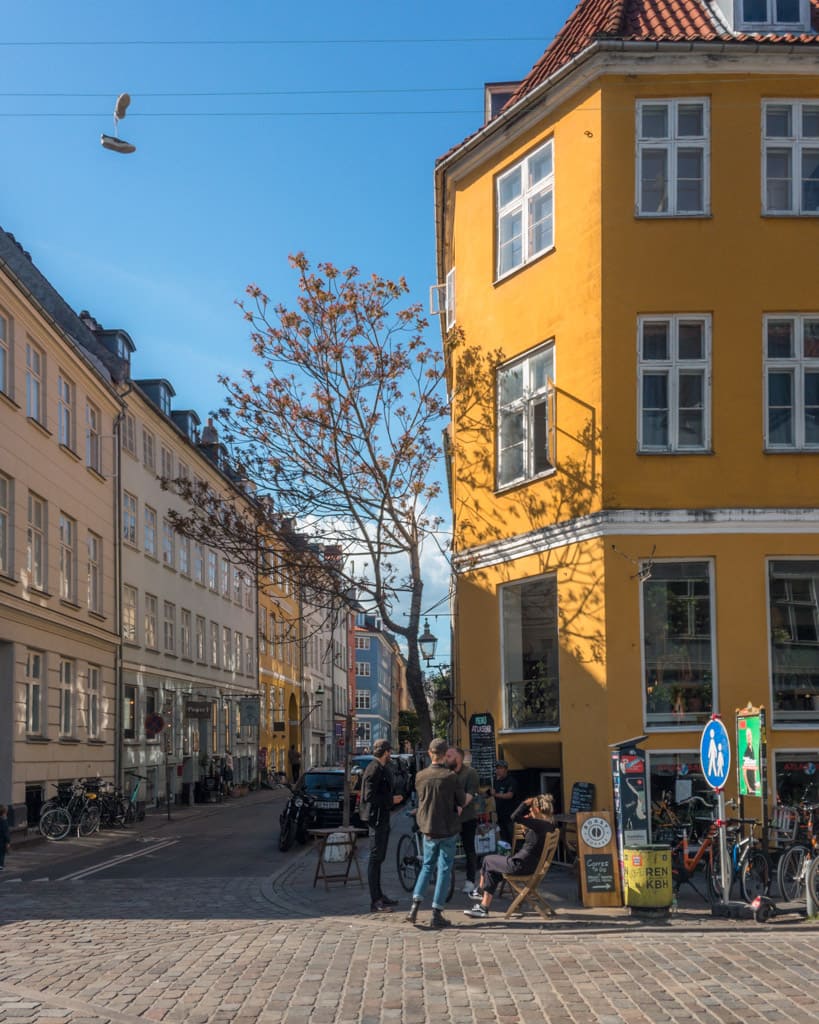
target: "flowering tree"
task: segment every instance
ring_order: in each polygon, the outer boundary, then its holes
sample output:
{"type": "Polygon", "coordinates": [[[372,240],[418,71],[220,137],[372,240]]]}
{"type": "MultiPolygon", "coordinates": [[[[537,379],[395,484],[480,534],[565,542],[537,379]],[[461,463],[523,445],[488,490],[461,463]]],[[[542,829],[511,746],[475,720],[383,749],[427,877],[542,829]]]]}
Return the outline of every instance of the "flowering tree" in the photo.
{"type": "MultiPolygon", "coordinates": [[[[255,284],[247,288],[248,300],[238,303],[249,326],[256,363],[238,379],[219,378],[226,390],[225,406],[215,415],[231,473],[254,482],[257,498],[248,506],[193,494],[190,482],[175,482],[192,499],[189,513],[176,519],[178,529],[229,550],[234,560],[251,561],[257,536],[291,535],[294,523],[318,542],[341,550],[329,576],[340,593],[355,590],[361,603],[377,611],[386,629],[407,641],[407,688],[417,711],[422,742],[430,740],[431,725],[417,646],[423,591],[421,559],[424,542],[432,543],[439,522],[431,508],[441,489],[434,475],[442,455],[439,440],[447,414],[443,390],[444,357],[424,343],[425,321],[420,305],[399,305],[409,288],[403,278],[395,282],[374,275],[364,280],[355,267],[342,271],[327,262],[313,270],[303,253],[289,259],[298,276],[299,294],[295,309],[275,304],[255,284]]],[[[310,563],[301,553],[299,572],[310,563]]]]}

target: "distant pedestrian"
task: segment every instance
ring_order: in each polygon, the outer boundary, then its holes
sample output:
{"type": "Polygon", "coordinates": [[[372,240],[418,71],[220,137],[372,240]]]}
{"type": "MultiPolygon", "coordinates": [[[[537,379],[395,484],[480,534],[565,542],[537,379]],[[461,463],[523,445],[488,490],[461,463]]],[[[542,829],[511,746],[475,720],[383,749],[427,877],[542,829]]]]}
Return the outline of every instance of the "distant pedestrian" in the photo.
{"type": "Polygon", "coordinates": [[[226,750],[224,761],[224,779],[228,789],[232,788],[234,777],[234,761],[230,750],[226,750]]]}
{"type": "Polygon", "coordinates": [[[390,831],[390,817],[393,806],[401,802],[402,796],[394,793],[393,777],[389,765],[391,750],[389,742],[383,738],[373,744],[373,758],[362,775],[359,817],[369,825],[371,839],[368,866],[368,880],[372,912],[391,912],[398,901],[385,895],[381,887],[381,867],[386,857],[390,831]]]}
{"type": "Polygon", "coordinates": [[[8,820],[8,809],[6,805],[0,805],[0,871],[4,870],[5,859],[6,853],[10,845],[10,828],[8,820]]]}
{"type": "Polygon", "coordinates": [[[292,780],[293,784],[297,783],[300,775],[301,759],[301,754],[293,743],[290,748],[288,756],[291,769],[292,780]]]}
{"type": "Polygon", "coordinates": [[[461,809],[469,804],[471,797],[466,794],[457,775],[448,768],[446,761],[448,745],[445,739],[437,738],[431,741],[429,749],[431,765],[416,775],[417,810],[416,818],[419,830],[423,836],[423,862],[412,897],[412,906],[406,920],[414,925],[433,869],[437,871],[436,881],[432,904],[433,909],[431,924],[433,928],[449,927],[452,923],[442,916],[449,889],[460,822],[459,816],[461,809]]]}
{"type": "Polygon", "coordinates": [[[519,791],[517,782],[509,773],[507,762],[499,759],[496,763],[496,771],[494,783],[490,793],[495,801],[495,811],[501,839],[508,843],[511,851],[513,845],[514,827],[511,819],[514,809],[518,806],[519,796],[519,791]]]}
{"type": "Polygon", "coordinates": [[[460,829],[466,864],[466,876],[462,890],[466,894],[471,894],[475,888],[477,875],[477,858],[475,844],[477,825],[477,817],[475,799],[479,793],[480,781],[477,771],[465,763],[465,751],[459,747],[451,747],[447,750],[446,759],[449,767],[457,776],[465,793],[471,796],[470,804],[462,810],[460,817],[460,829]]]}

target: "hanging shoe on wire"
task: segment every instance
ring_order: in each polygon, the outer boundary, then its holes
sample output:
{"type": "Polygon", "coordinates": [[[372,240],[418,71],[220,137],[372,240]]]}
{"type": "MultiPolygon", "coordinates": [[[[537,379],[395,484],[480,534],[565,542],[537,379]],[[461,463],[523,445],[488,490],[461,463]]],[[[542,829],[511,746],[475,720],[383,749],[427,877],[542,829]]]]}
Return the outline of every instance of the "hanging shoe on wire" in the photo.
{"type": "Polygon", "coordinates": [[[113,116],[114,122],[114,135],[101,134],[101,145],[105,148],[112,151],[127,154],[135,152],[136,148],[133,144],[119,138],[118,133],[118,124],[126,115],[127,109],[131,101],[130,95],[126,93],[121,93],[116,100],[113,116]]]}

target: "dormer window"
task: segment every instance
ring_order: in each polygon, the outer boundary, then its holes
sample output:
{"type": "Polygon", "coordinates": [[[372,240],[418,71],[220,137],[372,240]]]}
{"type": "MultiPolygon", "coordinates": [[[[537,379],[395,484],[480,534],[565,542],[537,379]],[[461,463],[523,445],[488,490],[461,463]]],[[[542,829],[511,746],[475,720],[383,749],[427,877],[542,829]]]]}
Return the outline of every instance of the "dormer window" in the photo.
{"type": "Polygon", "coordinates": [[[809,0],[737,0],[739,24],[737,29],[758,32],[769,32],[781,30],[792,31],[811,31],[810,10],[809,0]]]}

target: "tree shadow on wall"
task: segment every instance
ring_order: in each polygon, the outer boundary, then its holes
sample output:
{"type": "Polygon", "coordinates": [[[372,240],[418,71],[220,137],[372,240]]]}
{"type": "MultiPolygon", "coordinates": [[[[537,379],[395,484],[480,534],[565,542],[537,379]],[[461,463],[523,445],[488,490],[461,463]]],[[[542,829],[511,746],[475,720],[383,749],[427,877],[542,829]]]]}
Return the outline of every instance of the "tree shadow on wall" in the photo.
{"type": "Polygon", "coordinates": [[[462,331],[457,327],[448,335],[449,380],[453,428],[449,447],[454,516],[453,556],[460,574],[469,573],[476,582],[490,580],[486,567],[491,563],[493,585],[513,578],[510,561],[539,551],[539,573],[560,572],[561,587],[558,623],[561,647],[580,661],[604,662],[602,549],[574,540],[570,524],[599,509],[601,443],[595,408],[581,397],[550,384],[548,392],[548,468],[538,476],[502,489],[496,484],[498,436],[496,389],[497,371],[507,359],[502,350],[486,351],[467,343],[462,331]],[[491,549],[503,540],[504,554],[491,549]],[[549,539],[555,544],[555,551],[548,548],[549,539]],[[543,535],[554,530],[552,539],[543,535]]]}

